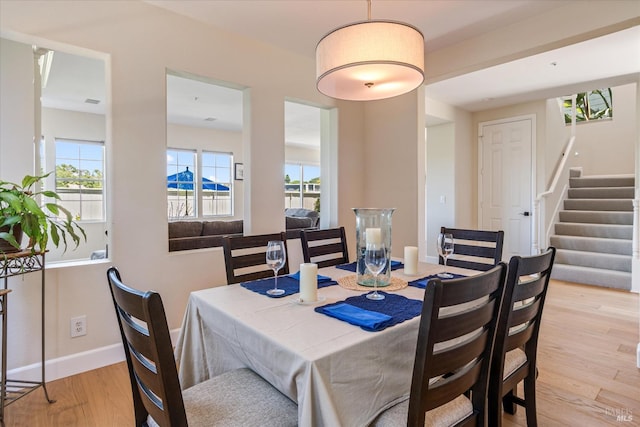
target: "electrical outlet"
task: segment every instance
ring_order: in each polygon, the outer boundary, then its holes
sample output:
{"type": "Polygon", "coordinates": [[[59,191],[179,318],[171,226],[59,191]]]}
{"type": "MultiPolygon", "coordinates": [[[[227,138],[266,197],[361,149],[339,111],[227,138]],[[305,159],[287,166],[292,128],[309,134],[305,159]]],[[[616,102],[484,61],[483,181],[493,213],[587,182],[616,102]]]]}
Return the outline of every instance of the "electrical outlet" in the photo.
{"type": "Polygon", "coordinates": [[[82,315],[82,316],[71,318],[70,325],[70,332],[72,338],[86,335],[87,331],[86,315],[82,315]]]}

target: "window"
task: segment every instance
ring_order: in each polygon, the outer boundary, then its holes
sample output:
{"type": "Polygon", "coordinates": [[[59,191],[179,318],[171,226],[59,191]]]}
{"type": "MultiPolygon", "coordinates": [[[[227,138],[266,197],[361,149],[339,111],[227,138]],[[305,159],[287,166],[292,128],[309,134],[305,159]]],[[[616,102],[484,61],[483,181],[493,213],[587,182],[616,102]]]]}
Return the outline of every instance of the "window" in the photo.
{"type": "MultiPolygon", "coordinates": [[[[612,92],[611,88],[605,88],[576,94],[576,123],[597,120],[608,119],[612,119],[612,92]]],[[[572,97],[563,97],[563,111],[566,124],[571,124],[572,120],[572,97]]]]}
{"type": "Polygon", "coordinates": [[[196,152],[187,150],[175,150],[169,149],[167,152],[167,182],[168,214],[169,218],[186,218],[195,216],[195,193],[194,191],[196,178],[194,174],[196,157],[196,152]]]}
{"type": "Polygon", "coordinates": [[[233,156],[229,153],[189,150],[167,149],[167,181],[168,219],[189,218],[197,218],[215,216],[233,216],[232,187],[232,172],[233,156]],[[201,181],[201,185],[196,184],[201,181]]]}
{"type": "Polygon", "coordinates": [[[55,173],[55,187],[62,200],[62,204],[70,211],[76,220],[83,221],[103,221],[105,217],[104,176],[104,143],[102,142],[55,139],[56,166],[55,173]]]}
{"type": "Polygon", "coordinates": [[[320,211],[320,167],[316,165],[302,164],[285,164],[285,208],[304,208],[312,210],[320,211]]]}
{"type": "Polygon", "coordinates": [[[202,195],[202,212],[203,216],[229,216],[233,215],[231,194],[232,174],[233,157],[230,153],[202,152],[202,159],[203,190],[202,195]]]}

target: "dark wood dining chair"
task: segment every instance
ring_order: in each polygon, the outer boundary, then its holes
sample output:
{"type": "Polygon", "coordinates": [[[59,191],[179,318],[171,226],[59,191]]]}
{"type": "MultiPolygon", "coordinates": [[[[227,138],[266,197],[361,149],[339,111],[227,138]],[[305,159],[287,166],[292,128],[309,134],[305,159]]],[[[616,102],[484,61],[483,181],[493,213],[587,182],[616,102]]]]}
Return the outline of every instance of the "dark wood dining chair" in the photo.
{"type": "Polygon", "coordinates": [[[349,258],[345,231],[344,227],[319,230],[303,230],[301,233],[301,240],[304,262],[308,263],[312,262],[318,264],[319,268],[344,264],[349,262],[349,258]]]}
{"type": "Polygon", "coordinates": [[[540,322],[556,251],[554,247],[549,247],[543,254],[525,257],[512,257],[509,264],[509,270],[500,317],[497,328],[489,391],[489,425],[497,427],[501,425],[503,407],[506,412],[512,414],[516,413],[516,404],[525,407],[528,427],[537,427],[536,402],[536,389],[535,385],[537,374],[536,359],[540,322]],[[519,398],[516,393],[517,385],[524,380],[524,398],[519,398]]]}
{"type": "Polygon", "coordinates": [[[229,371],[182,391],[180,385],[162,299],[157,292],[136,290],[123,284],[118,270],[112,267],[106,272],[125,351],[133,395],[135,426],[215,426],[244,425],[296,426],[298,421],[297,405],[248,368],[243,368],[229,371]]]}
{"type": "MultiPolygon", "coordinates": [[[[502,260],[504,233],[503,231],[492,231],[450,228],[441,227],[441,233],[449,233],[453,235],[454,241],[454,255],[447,258],[447,265],[457,267],[480,271],[486,271],[492,268],[502,260]]],[[[443,258],[439,255],[439,265],[444,263],[443,258]]]]}
{"type": "MultiPolygon", "coordinates": [[[[227,280],[228,284],[232,284],[271,277],[275,274],[266,264],[266,253],[268,242],[274,240],[278,240],[283,241],[286,249],[286,234],[283,232],[279,233],[245,236],[228,236],[224,238],[223,243],[227,280]]],[[[287,251],[287,260],[283,268],[279,270],[278,275],[289,274],[288,252],[287,251]]]]}
{"type": "Polygon", "coordinates": [[[409,399],[394,406],[382,413],[374,422],[375,427],[398,426],[425,426],[425,419],[428,425],[486,426],[486,402],[492,347],[504,288],[507,268],[503,262],[496,267],[479,275],[442,282],[438,279],[431,279],[426,287],[420,323],[409,399]]]}

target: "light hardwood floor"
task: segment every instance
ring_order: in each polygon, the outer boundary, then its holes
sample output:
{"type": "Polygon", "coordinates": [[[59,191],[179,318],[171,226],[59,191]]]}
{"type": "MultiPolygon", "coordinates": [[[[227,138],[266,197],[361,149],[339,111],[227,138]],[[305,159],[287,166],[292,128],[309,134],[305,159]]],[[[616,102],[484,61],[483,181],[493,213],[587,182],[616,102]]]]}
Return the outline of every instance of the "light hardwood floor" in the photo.
{"type": "MultiPolygon", "coordinates": [[[[538,419],[541,426],[640,426],[640,370],[636,368],[636,347],[639,341],[639,295],[626,292],[552,281],[543,315],[538,356],[539,376],[537,382],[538,419]]],[[[48,383],[49,394],[58,401],[53,404],[46,403],[41,389],[6,407],[6,426],[47,426],[116,427],[133,425],[133,412],[128,378],[125,363],[121,363],[48,383]]],[[[515,416],[504,415],[505,427],[526,426],[525,411],[520,407],[515,416]]]]}

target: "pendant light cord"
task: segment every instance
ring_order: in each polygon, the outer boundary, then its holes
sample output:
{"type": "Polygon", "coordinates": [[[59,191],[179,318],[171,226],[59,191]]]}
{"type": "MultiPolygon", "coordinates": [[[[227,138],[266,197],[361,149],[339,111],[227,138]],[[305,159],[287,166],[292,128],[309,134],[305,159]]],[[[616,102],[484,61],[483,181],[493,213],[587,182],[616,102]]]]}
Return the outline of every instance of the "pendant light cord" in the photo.
{"type": "Polygon", "coordinates": [[[371,21],[371,0],[367,0],[368,6],[368,21],[371,21]]]}

